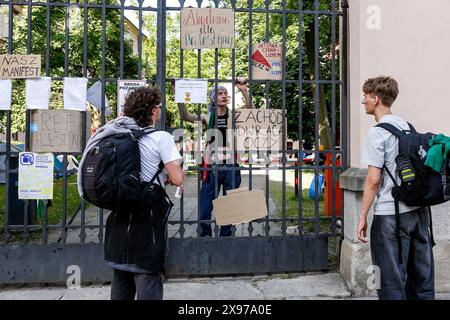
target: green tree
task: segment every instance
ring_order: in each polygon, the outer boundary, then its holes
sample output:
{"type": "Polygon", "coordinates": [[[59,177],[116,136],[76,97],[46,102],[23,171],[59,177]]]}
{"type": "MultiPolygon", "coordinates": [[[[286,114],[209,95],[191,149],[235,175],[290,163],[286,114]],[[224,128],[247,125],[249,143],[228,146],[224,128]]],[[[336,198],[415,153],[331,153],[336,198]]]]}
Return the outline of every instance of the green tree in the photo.
{"type": "MultiPolygon", "coordinates": [[[[70,7],[68,11],[69,18],[68,47],[66,51],[66,8],[53,6],[50,9],[49,31],[47,28],[47,8],[43,6],[33,6],[31,14],[31,28],[28,32],[28,7],[24,6],[23,13],[14,17],[13,34],[13,54],[40,54],[42,58],[42,75],[54,77],[82,77],[84,73],[84,19],[85,11],[83,7],[70,7]],[[47,48],[47,30],[50,35],[50,46],[47,48]],[[30,33],[30,47],[28,49],[28,37],[30,33]],[[47,49],[50,59],[46,60],[47,49]],[[67,65],[65,60],[67,55],[67,65]]],[[[106,35],[105,40],[105,73],[102,72],[102,8],[88,8],[87,13],[87,73],[89,78],[119,78],[120,74],[120,11],[116,9],[106,9],[105,16],[106,35]]],[[[16,80],[13,85],[12,114],[12,132],[25,132],[25,80],[16,80]]],[[[124,78],[137,78],[137,57],[132,55],[132,47],[130,41],[124,40],[123,63],[124,78]]],[[[62,108],[63,81],[54,80],[52,83],[51,108],[62,108]]],[[[105,86],[105,90],[110,106],[116,105],[116,82],[108,82],[105,86]]],[[[107,5],[118,4],[118,0],[106,0],[107,5]]],[[[96,3],[96,0],[88,0],[89,3],[96,3]]],[[[113,117],[116,109],[112,107],[113,117]]],[[[60,2],[54,0],[50,2],[60,2]]]]}

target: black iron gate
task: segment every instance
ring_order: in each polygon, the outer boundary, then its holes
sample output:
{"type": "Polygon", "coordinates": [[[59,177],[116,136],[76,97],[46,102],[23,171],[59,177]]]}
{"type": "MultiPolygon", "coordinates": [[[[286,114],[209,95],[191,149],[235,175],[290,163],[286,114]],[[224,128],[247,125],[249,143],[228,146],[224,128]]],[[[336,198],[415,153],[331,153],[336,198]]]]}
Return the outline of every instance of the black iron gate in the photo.
{"type": "MultiPolygon", "coordinates": [[[[282,150],[265,156],[273,161],[260,163],[250,155],[240,167],[210,168],[216,173],[221,170],[240,170],[243,183],[251,189],[264,189],[269,214],[266,218],[234,226],[232,237],[218,237],[219,228],[212,219],[213,237],[199,237],[199,212],[202,168],[199,163],[191,162],[186,180],[190,185],[182,199],[174,199],[176,205],[169,220],[170,247],[167,268],[168,276],[243,274],[325,270],[329,269],[329,239],[341,237],[342,194],[336,186],[338,174],[346,167],[347,78],[346,68],[347,1],[323,0],[287,1],[252,0],[246,1],[143,1],[108,0],[76,1],[0,1],[2,22],[8,27],[0,36],[0,54],[42,54],[42,74],[52,78],[52,108],[60,108],[61,87],[57,85],[66,77],[86,77],[90,85],[98,81],[101,85],[101,105],[97,114],[102,124],[116,116],[115,111],[107,106],[115,105],[116,85],[118,79],[143,79],[160,87],[165,97],[161,127],[168,130],[187,126],[178,117],[177,109],[173,101],[172,82],[175,78],[200,78],[208,80],[210,88],[222,84],[230,86],[232,112],[236,110],[237,98],[233,86],[238,75],[248,77],[250,99],[256,107],[281,109],[288,136],[283,138],[282,150]],[[180,9],[191,6],[234,9],[236,28],[235,49],[181,50],[178,42],[180,9]],[[282,80],[257,80],[252,77],[251,48],[256,42],[276,42],[282,44],[282,80]],[[291,137],[299,142],[288,149],[286,139],[291,137]],[[322,180],[325,185],[322,196],[322,180]]],[[[0,153],[4,160],[4,167],[0,167],[0,174],[4,176],[4,205],[1,212],[0,283],[66,282],[69,265],[80,267],[82,282],[109,281],[112,275],[103,258],[104,225],[108,212],[88,205],[78,197],[74,188],[75,170],[69,169],[76,154],[61,153],[61,168],[55,170],[55,196],[52,207],[47,207],[48,203],[17,199],[17,161],[19,150],[30,150],[30,110],[25,110],[20,94],[24,89],[23,80],[13,82],[13,110],[1,112],[5,144],[0,153]],[[25,132],[23,147],[20,143],[20,131],[25,132]],[[24,117],[24,125],[20,126],[20,117],[24,117]]],[[[205,105],[195,105],[197,116],[205,109],[205,105]]],[[[83,123],[83,133],[90,122],[89,117],[83,123]]]]}

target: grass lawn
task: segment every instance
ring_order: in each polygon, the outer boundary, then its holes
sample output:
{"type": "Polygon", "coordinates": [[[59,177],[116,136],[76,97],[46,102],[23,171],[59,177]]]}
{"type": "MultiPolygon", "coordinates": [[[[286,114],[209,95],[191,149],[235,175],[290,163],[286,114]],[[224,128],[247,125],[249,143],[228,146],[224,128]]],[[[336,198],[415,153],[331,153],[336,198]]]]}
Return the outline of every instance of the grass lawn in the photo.
{"type": "MultiPolygon", "coordinates": [[[[52,206],[48,208],[47,215],[47,225],[54,225],[61,224],[62,216],[62,187],[63,179],[61,178],[54,182],[54,188],[52,206]]],[[[74,175],[71,175],[67,177],[66,217],[66,222],[68,222],[74,211],[78,206],[80,199],[77,188],[76,180],[78,176],[74,175]]],[[[5,200],[5,185],[0,185],[0,229],[1,231],[5,220],[5,208],[4,204],[5,200]]],[[[33,231],[30,239],[39,238],[40,231],[33,231]]],[[[42,224],[42,217],[38,216],[38,220],[37,224],[42,224]]],[[[89,206],[86,203],[86,208],[89,206]]]]}
{"type": "MultiPolygon", "coordinates": [[[[299,208],[299,200],[295,193],[295,188],[290,186],[286,185],[286,219],[295,219],[295,221],[286,221],[287,226],[298,226],[299,208]]],[[[315,218],[315,200],[309,197],[309,189],[302,189],[302,218],[315,218]]],[[[278,209],[278,217],[282,219],[282,182],[274,181],[270,181],[270,195],[278,209]]],[[[318,202],[318,218],[325,218],[323,192],[318,202]]],[[[305,232],[314,232],[314,221],[304,221],[303,223],[305,232]]],[[[320,232],[328,232],[330,224],[328,221],[322,219],[320,222],[320,232]]]]}

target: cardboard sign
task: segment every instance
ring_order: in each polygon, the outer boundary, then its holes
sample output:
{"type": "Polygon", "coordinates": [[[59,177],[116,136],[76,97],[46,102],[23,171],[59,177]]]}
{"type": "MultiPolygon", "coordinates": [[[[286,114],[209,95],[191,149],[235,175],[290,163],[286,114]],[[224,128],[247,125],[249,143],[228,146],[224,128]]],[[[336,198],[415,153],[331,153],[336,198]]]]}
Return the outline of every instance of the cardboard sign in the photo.
{"type": "MultiPolygon", "coordinates": [[[[236,150],[241,151],[256,150],[267,151],[271,150],[277,152],[282,149],[282,140],[283,132],[282,123],[283,121],[281,109],[240,109],[235,111],[235,128],[234,133],[236,137],[236,150]]],[[[229,121],[231,121],[231,112],[230,117],[229,121]]]]}
{"type": "Polygon", "coordinates": [[[272,43],[259,43],[253,45],[252,52],[251,60],[252,66],[252,78],[256,80],[282,80],[282,44],[272,43]]]}
{"type": "Polygon", "coordinates": [[[264,192],[263,190],[255,190],[249,191],[248,188],[240,188],[233,190],[227,191],[227,195],[213,200],[214,215],[215,215],[217,225],[221,226],[225,225],[245,223],[257,219],[265,218],[268,214],[264,192]]]}
{"type": "MultiPolygon", "coordinates": [[[[66,152],[70,152],[75,153],[82,152],[82,117],[83,113],[77,111],[63,110],[33,110],[31,114],[30,129],[31,143],[30,150],[34,152],[55,152],[59,153],[66,152]]],[[[86,138],[89,138],[90,120],[86,121],[86,138]]],[[[86,116],[90,119],[90,114],[86,112],[86,116]]]]}
{"type": "Polygon", "coordinates": [[[41,55],[0,55],[0,78],[3,79],[35,78],[40,77],[41,69],[41,55]]]}
{"type": "Polygon", "coordinates": [[[144,80],[118,80],[117,83],[117,117],[119,117],[123,115],[124,106],[125,102],[126,96],[137,88],[142,87],[146,85],[146,81],[144,80]]]}
{"type": "Polygon", "coordinates": [[[234,48],[235,44],[234,33],[235,33],[234,18],[234,11],[231,9],[205,8],[183,8],[181,11],[181,49],[224,48],[234,48]]]}
{"type": "Polygon", "coordinates": [[[175,103],[207,103],[207,90],[208,84],[207,80],[182,79],[175,80],[175,103]]]}
{"type": "Polygon", "coordinates": [[[20,152],[19,157],[18,184],[18,199],[53,199],[53,185],[54,155],[51,153],[47,153],[41,154],[29,152],[20,152]]]}

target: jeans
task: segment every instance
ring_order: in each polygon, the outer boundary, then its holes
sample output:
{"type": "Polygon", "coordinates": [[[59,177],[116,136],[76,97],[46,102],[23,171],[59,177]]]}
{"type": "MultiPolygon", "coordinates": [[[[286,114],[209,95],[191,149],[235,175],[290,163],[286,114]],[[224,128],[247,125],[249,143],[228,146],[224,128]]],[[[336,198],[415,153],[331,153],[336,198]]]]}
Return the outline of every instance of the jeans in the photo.
{"type": "Polygon", "coordinates": [[[113,270],[113,278],[111,288],[111,300],[134,300],[136,295],[137,300],[163,300],[163,276],[159,273],[135,273],[114,269],[113,270]]]}
{"type": "Polygon", "coordinates": [[[428,208],[423,208],[400,214],[400,226],[401,242],[403,253],[403,264],[400,264],[399,257],[398,240],[396,236],[396,228],[395,215],[386,215],[388,216],[375,215],[373,221],[371,229],[371,245],[372,263],[379,267],[380,275],[380,282],[377,288],[377,293],[380,300],[401,300],[434,299],[435,295],[434,280],[434,261],[432,249],[431,233],[429,232],[430,222],[429,212],[428,208]]]}
{"type": "MultiPolygon", "coordinates": [[[[239,187],[241,183],[241,177],[239,167],[234,171],[231,169],[236,165],[230,165],[217,165],[217,167],[227,167],[228,170],[220,170],[216,171],[218,178],[218,187],[216,195],[215,184],[216,179],[214,171],[209,171],[208,177],[207,181],[202,182],[202,185],[200,193],[200,220],[210,220],[213,207],[213,200],[216,199],[221,187],[223,187],[223,193],[226,194],[226,191],[239,187]],[[235,180],[234,186],[232,179],[234,172],[235,180]]],[[[210,223],[200,223],[201,230],[200,235],[201,237],[212,236],[212,229],[210,223]]],[[[232,232],[231,225],[227,225],[220,228],[219,236],[231,236],[232,232]]]]}

